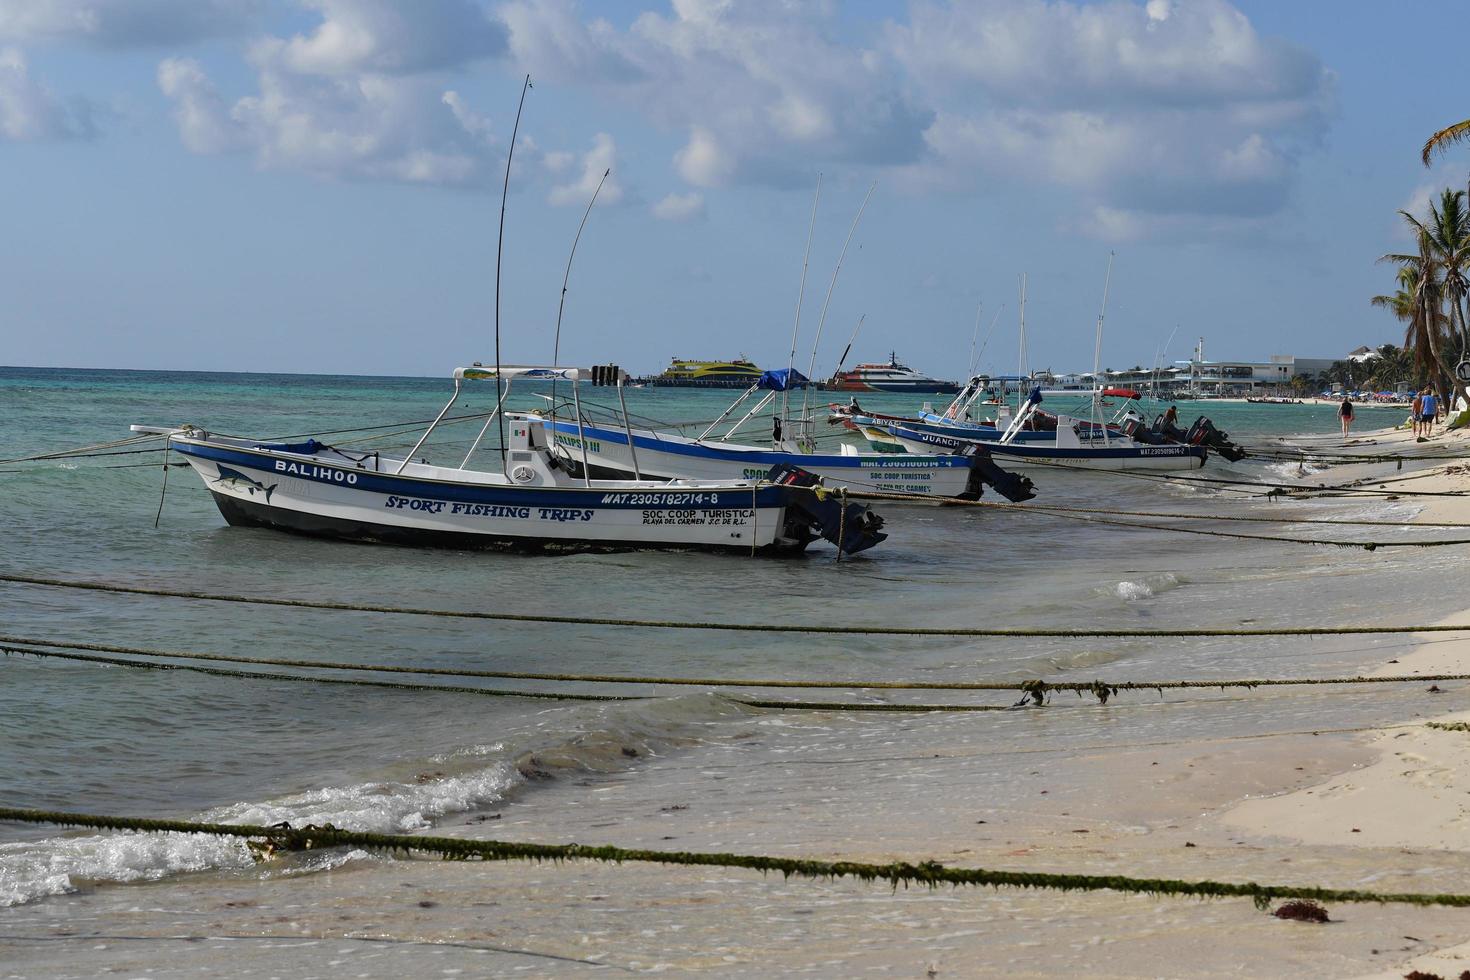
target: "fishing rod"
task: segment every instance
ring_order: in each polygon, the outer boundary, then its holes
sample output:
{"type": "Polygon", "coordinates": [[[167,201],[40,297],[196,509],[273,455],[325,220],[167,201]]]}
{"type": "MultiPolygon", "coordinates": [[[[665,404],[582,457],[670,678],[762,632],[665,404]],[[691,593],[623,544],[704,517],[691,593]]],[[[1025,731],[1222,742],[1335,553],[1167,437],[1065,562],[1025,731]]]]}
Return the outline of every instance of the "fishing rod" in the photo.
{"type": "Polygon", "coordinates": [[[1108,445],[1110,441],[1106,421],[1101,410],[1100,363],[1100,355],[1106,306],[1109,292],[1111,274],[1115,253],[1110,250],[1101,305],[1096,327],[1094,366],[1094,383],[1092,399],[1092,422],[1095,427],[1100,427],[1103,434],[1104,446],[1108,445]]]}
{"type": "Polygon", "coordinates": [[[866,315],[864,312],[860,317],[848,342],[840,358],[834,375],[841,372],[851,348],[865,319],[866,315]]]}
{"type": "Polygon", "coordinates": [[[970,376],[974,375],[997,325],[1000,316],[1006,306],[1002,303],[994,315],[990,325],[987,330],[987,335],[981,345],[978,353],[973,353],[970,368],[970,376]]]}
{"type": "MultiPolygon", "coordinates": [[[[610,167],[605,170],[591,198],[583,215],[570,250],[561,291],[555,330],[553,355],[551,363],[553,367],[559,366],[559,341],[565,302],[573,260],[582,234],[594,205],[610,173],[610,167]]],[[[557,376],[553,373],[552,386],[552,421],[555,422],[555,400],[557,384],[557,376]]]]}
{"type": "Polygon", "coordinates": [[[829,306],[841,268],[851,241],[877,185],[876,179],[871,185],[850,228],[837,261],[821,311],[809,363],[808,384],[803,390],[802,417],[804,422],[807,415],[810,387],[810,375],[814,373],[816,356],[829,306]]]}
{"type": "MultiPolygon", "coordinates": [[[[525,78],[513,129],[512,137],[508,151],[504,179],[497,246],[495,292],[495,348],[497,405],[502,404],[504,397],[501,370],[501,336],[500,323],[503,240],[508,193],[508,186],[514,150],[526,94],[531,85],[531,77],[528,72],[525,78]]],[[[503,413],[498,413],[499,446],[503,470],[506,464],[506,444],[504,418],[503,413]]]]}
{"type": "MultiPolygon", "coordinates": [[[[793,329],[791,349],[788,360],[788,380],[794,365],[800,318],[804,297],[804,291],[815,224],[821,189],[822,174],[818,173],[809,230],[803,261],[793,329]]],[[[776,420],[773,432],[773,445],[781,440],[780,428],[783,420],[789,413],[789,383],[782,394],[781,418],[776,420]]]]}

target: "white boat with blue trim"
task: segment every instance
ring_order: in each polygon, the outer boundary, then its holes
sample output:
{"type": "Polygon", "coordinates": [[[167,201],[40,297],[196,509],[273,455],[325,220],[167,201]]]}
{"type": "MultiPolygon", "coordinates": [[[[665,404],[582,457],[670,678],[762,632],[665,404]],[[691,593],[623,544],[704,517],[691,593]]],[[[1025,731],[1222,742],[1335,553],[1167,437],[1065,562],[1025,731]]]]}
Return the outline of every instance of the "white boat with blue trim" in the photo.
{"type": "Polygon", "coordinates": [[[820,477],[827,488],[907,495],[921,501],[926,498],[978,499],[987,485],[1014,503],[1034,497],[1032,481],[998,467],[984,447],[974,446],[961,453],[898,454],[860,451],[856,445],[842,444],[836,452],[818,452],[803,420],[775,421],[771,446],[731,441],[736,432],[758,415],[780,393],[809,382],[796,370],[769,370],[722,415],[695,437],[661,429],[632,427],[624,414],[606,422],[590,419],[580,404],[569,418],[558,410],[511,416],[540,422],[549,431],[555,451],[575,474],[585,470],[595,477],[649,477],[717,480],[759,478],[775,466],[794,466],[820,477]],[[722,435],[715,433],[745,400],[760,390],[767,393],[722,435]]]}
{"type": "Polygon", "coordinates": [[[730,551],[748,554],[796,554],[820,537],[832,542],[846,555],[865,550],[884,540],[881,517],[823,491],[818,478],[794,467],[771,467],[757,478],[738,480],[656,479],[602,480],[571,474],[552,451],[543,423],[537,418],[500,416],[507,431],[501,472],[466,468],[504,402],[509,384],[460,465],[436,465],[416,456],[455,403],[465,380],[520,378],[569,381],[575,397],[577,380],[613,381],[620,389],[627,376],[615,368],[476,367],[456,369],[455,394],[406,457],[352,453],[312,440],[286,444],[219,435],[194,426],[167,428],[134,425],[134,431],[165,433],[168,447],[181,454],[204,482],[228,524],[269,528],[327,538],[411,545],[546,552],[658,548],[730,551]]]}
{"type": "Polygon", "coordinates": [[[937,450],[959,451],[981,446],[1007,465],[1022,468],[1037,466],[1121,470],[1177,470],[1203,467],[1209,451],[1207,445],[1184,443],[1157,436],[1136,425],[1117,428],[1096,422],[1057,415],[1054,428],[1050,433],[1030,432],[1025,440],[1019,438],[1037,412],[1041,399],[1040,389],[1033,389],[1029,398],[998,438],[969,426],[936,424],[932,421],[904,420],[881,421],[860,428],[871,443],[908,453],[932,453],[937,450]]]}

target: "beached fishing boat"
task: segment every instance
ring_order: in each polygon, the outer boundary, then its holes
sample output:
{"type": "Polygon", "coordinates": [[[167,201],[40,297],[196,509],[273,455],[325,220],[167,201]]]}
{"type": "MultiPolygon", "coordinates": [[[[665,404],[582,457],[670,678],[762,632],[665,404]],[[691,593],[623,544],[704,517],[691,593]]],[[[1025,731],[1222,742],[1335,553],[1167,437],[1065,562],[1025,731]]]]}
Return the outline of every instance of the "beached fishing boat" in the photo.
{"type": "MultiPolygon", "coordinates": [[[[551,434],[553,448],[569,471],[607,478],[751,479],[760,477],[774,466],[794,466],[820,477],[827,488],[898,493],[930,497],[979,499],[986,484],[1014,503],[1035,496],[1031,480],[999,468],[982,446],[959,455],[952,452],[896,455],[888,452],[863,452],[851,445],[842,445],[837,452],[817,452],[809,440],[796,436],[788,438],[777,423],[770,447],[731,441],[737,431],[770,404],[776,393],[808,383],[799,372],[786,369],[767,372],[697,437],[659,429],[632,427],[627,418],[613,415],[611,422],[590,419],[577,407],[573,419],[561,416],[555,411],[516,416],[541,422],[551,434]],[[749,397],[762,390],[767,394],[720,436],[715,432],[749,397]]],[[[802,428],[799,419],[786,425],[788,431],[802,428]]]]}
{"type": "Polygon", "coordinates": [[[499,379],[507,384],[498,404],[502,405],[514,379],[570,381],[575,396],[577,380],[621,384],[627,377],[617,368],[473,367],[454,372],[454,395],[405,457],[350,452],[310,439],[292,444],[222,436],[194,426],[167,428],[134,425],[133,431],[166,434],[168,447],[181,454],[206,485],[228,524],[269,528],[322,537],[398,544],[549,552],[654,548],[720,550],[762,554],[797,554],[819,537],[832,542],[845,554],[866,550],[885,539],[880,516],[820,492],[820,478],[795,467],[774,465],[755,478],[738,480],[641,479],[603,480],[572,476],[554,453],[544,424],[537,418],[501,419],[506,432],[501,472],[471,469],[467,465],[497,415],[492,411],[459,465],[432,465],[418,453],[457,400],[464,380],[499,379]]]}
{"type": "Polygon", "coordinates": [[[1036,388],[998,440],[959,426],[948,427],[927,423],[886,422],[861,428],[871,442],[913,453],[928,453],[938,449],[961,450],[980,445],[1007,465],[1022,468],[1033,466],[1057,466],[1120,470],[1142,469],[1155,470],[1193,469],[1203,466],[1209,451],[1205,445],[1178,442],[1135,425],[1116,432],[1107,426],[1058,414],[1055,429],[1040,438],[1021,441],[1017,437],[1035,414],[1041,401],[1040,389],[1036,388]]]}
{"type": "Polygon", "coordinates": [[[1020,418],[1012,415],[1008,406],[1000,405],[995,417],[976,421],[971,417],[974,406],[988,404],[979,400],[986,392],[984,376],[972,378],[942,412],[920,411],[915,418],[866,412],[854,400],[847,405],[830,404],[829,424],[842,424],[867,436],[875,450],[889,452],[904,450],[904,443],[892,437],[889,427],[906,429],[909,443],[915,442],[919,434],[939,438],[927,441],[935,448],[968,442],[1055,445],[1063,418],[1085,444],[1133,442],[1151,446],[1174,444],[1206,447],[1231,462],[1244,458],[1245,452],[1207,418],[1200,415],[1186,431],[1161,414],[1150,424],[1135,406],[1140,394],[1130,389],[1107,388],[1096,395],[1125,399],[1113,418],[1104,422],[1059,416],[1040,409],[1043,393],[1034,387],[1020,418]]]}

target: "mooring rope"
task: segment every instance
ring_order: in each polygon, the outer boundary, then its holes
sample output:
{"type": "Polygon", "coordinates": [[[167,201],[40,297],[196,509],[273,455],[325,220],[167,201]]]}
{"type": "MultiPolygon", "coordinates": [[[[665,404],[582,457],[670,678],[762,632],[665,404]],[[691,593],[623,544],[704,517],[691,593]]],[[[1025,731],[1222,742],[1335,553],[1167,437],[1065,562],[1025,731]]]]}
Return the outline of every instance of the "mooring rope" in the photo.
{"type": "Polygon", "coordinates": [[[216,676],[246,679],[316,683],[442,693],[469,694],[499,697],[523,697],[532,699],[605,702],[643,699],[630,696],[576,694],[569,693],[525,691],[463,686],[413,684],[399,682],[323,677],[206,667],[195,664],[163,664],[88,654],[61,652],[6,645],[0,647],[0,652],[150,670],[169,671],[177,670],[216,676]]]}
{"type": "Polygon", "coordinates": [[[728,622],[685,620],[663,620],[436,609],[176,590],[0,573],[0,582],[110,593],[299,608],[492,621],[568,625],[616,626],[633,628],[842,635],[1020,638],[1028,637],[1063,638],[1296,637],[1340,635],[1385,635],[1470,632],[1470,624],[1438,624],[1391,626],[1373,625],[1242,628],[1108,628],[944,627],[899,627],[872,625],[832,625],[728,622]]]}
{"type": "MultiPolygon", "coordinates": [[[[1276,516],[1197,514],[1177,512],[1136,511],[1070,507],[1061,505],[974,500],[914,493],[853,490],[850,494],[851,499],[933,503],[942,506],[986,508],[1021,512],[1063,515],[1070,514],[1168,519],[1181,519],[1212,522],[1241,522],[1279,524],[1327,525],[1409,528],[1470,528],[1470,522],[1417,521],[1276,516]]],[[[1152,525],[1131,524],[1127,526],[1148,527],[1152,525]]],[[[1317,543],[1335,543],[1321,540],[1317,543]]]]}
{"type": "MultiPolygon", "coordinates": [[[[712,688],[824,689],[854,691],[875,690],[974,691],[1021,692],[1038,704],[1049,692],[1091,693],[1105,703],[1120,692],[1207,689],[1255,688],[1468,681],[1470,673],[1456,673],[1308,678],[1241,678],[1140,681],[1049,681],[1038,679],[1019,681],[914,681],[680,677],[644,675],[559,673],[414,666],[229,655],[197,651],[176,651],[74,641],[59,641],[0,635],[0,652],[71,658],[43,648],[159,658],[326,670],[582,683],[693,686],[712,688]]],[[[481,692],[481,688],[442,688],[422,685],[419,689],[481,692]]],[[[152,667],[157,665],[133,661],[101,660],[106,663],[152,667]]],[[[250,672],[246,676],[276,679],[286,676],[250,672]]]]}
{"type": "Polygon", "coordinates": [[[959,885],[1074,891],[1107,891],[1176,897],[1249,898],[1262,910],[1274,899],[1310,899],[1318,902],[1400,904],[1423,906],[1470,907],[1470,894],[1381,892],[1294,885],[998,870],[949,867],[934,861],[874,863],[712,852],[665,851],[604,845],[550,844],[350,831],[328,826],[239,825],[0,807],[0,821],[107,830],[194,834],[262,841],[277,851],[349,847],[408,854],[415,852],[439,855],[446,860],[547,861],[585,860],[619,864],[635,862],[677,866],[736,868],[810,879],[854,878],[864,882],[885,882],[891,887],[959,885]]]}
{"type": "MultiPolygon", "coordinates": [[[[1348,484],[1312,486],[1308,485],[1185,475],[1157,472],[1099,469],[1052,461],[1029,460],[1030,465],[1093,474],[1103,474],[1111,476],[1166,483],[1211,485],[1226,488],[1251,488],[1267,490],[1266,496],[1317,495],[1331,493],[1341,493],[1347,495],[1383,496],[1463,497],[1468,491],[1419,491],[1375,489],[1348,484]]],[[[996,450],[992,455],[1003,456],[1003,452],[996,450]]]]}
{"type": "MultiPolygon", "coordinates": [[[[33,455],[3,459],[0,459],[0,465],[47,460],[94,453],[98,455],[112,455],[121,453],[104,453],[95,451],[115,449],[161,438],[163,434],[148,433],[112,441],[33,455]]],[[[160,450],[134,450],[138,452],[147,452],[160,450]]]]}
{"type": "MultiPolygon", "coordinates": [[[[183,671],[230,678],[356,686],[419,692],[479,695],[507,698],[524,697],[532,699],[589,702],[615,702],[648,700],[653,696],[599,695],[510,690],[462,686],[435,685],[322,677],[254,671],[241,671],[190,664],[161,664],[89,654],[63,652],[7,645],[0,647],[0,653],[23,655],[160,671],[183,671]]],[[[726,696],[728,701],[747,707],[780,710],[927,713],[972,713],[1009,710],[1020,705],[928,704],[751,699],[726,696]]]]}
{"type": "MultiPolygon", "coordinates": [[[[1058,508],[1042,508],[1032,509],[1021,507],[1018,511],[1042,514],[1059,519],[1106,526],[1158,531],[1230,539],[1360,549],[1372,552],[1382,548],[1426,548],[1470,545],[1470,539],[1452,539],[1397,541],[1367,541],[1306,538],[1283,535],[1265,535],[1117,520],[1111,518],[1064,512],[1058,508]]],[[[994,502],[973,501],[969,503],[987,506],[1005,506],[994,502]]],[[[895,495],[882,495],[891,499],[895,495]]]]}

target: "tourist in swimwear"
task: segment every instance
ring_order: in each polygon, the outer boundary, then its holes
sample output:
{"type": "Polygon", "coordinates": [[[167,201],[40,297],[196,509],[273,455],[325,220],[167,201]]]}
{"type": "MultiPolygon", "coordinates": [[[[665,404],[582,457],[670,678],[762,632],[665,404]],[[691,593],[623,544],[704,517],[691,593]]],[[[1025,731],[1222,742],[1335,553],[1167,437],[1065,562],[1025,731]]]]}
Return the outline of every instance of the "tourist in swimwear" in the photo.
{"type": "Polygon", "coordinates": [[[1342,401],[1339,407],[1339,414],[1342,427],[1342,434],[1345,440],[1348,438],[1354,417],[1354,408],[1350,398],[1345,396],[1342,401]]]}

